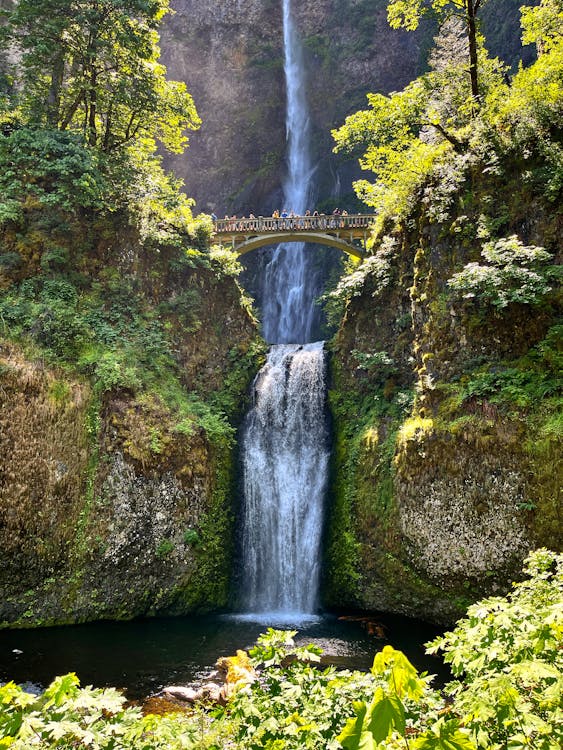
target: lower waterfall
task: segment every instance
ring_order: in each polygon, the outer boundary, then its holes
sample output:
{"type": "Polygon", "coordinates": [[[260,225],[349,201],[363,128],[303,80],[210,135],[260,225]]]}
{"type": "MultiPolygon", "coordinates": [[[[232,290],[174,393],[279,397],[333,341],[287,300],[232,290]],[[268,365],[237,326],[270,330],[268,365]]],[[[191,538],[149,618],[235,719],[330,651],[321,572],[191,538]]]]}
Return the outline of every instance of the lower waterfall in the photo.
{"type": "Polygon", "coordinates": [[[244,496],[243,523],[243,560],[244,580],[242,596],[245,610],[253,613],[312,614],[318,605],[323,511],[329,455],[329,434],[326,411],[326,375],[323,342],[302,345],[275,345],[270,350],[267,362],[254,381],[253,405],[247,415],[243,431],[242,450],[244,496]]]}

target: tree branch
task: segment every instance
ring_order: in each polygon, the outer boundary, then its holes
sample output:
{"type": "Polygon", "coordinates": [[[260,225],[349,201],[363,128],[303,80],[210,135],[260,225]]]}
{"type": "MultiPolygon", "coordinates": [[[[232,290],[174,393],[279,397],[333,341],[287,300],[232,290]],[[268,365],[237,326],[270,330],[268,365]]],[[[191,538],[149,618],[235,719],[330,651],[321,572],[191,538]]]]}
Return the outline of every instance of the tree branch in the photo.
{"type": "Polygon", "coordinates": [[[80,90],[80,91],[75,99],[72,103],[63,119],[61,121],[59,128],[61,130],[66,130],[75,114],[81,101],[85,98],[85,94],[84,90],[80,90]]]}
{"type": "Polygon", "coordinates": [[[448,142],[452,144],[456,152],[461,154],[466,152],[467,148],[467,144],[460,140],[455,136],[447,131],[440,123],[432,122],[424,122],[419,124],[422,126],[430,126],[436,129],[448,142]]]}

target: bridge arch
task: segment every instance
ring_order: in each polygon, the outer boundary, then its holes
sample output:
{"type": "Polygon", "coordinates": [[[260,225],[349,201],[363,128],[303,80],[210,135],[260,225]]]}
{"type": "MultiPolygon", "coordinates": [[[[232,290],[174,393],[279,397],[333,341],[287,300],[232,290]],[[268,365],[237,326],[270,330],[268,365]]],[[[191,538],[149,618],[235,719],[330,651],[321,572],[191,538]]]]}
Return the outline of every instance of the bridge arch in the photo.
{"type": "Polygon", "coordinates": [[[340,238],[326,234],[309,232],[296,232],[281,232],[276,234],[260,235],[253,237],[249,239],[245,239],[233,245],[233,249],[238,255],[242,255],[264,246],[273,245],[278,245],[284,243],[301,243],[305,242],[323,245],[337,248],[343,252],[357,259],[363,259],[366,253],[360,248],[340,238]]]}

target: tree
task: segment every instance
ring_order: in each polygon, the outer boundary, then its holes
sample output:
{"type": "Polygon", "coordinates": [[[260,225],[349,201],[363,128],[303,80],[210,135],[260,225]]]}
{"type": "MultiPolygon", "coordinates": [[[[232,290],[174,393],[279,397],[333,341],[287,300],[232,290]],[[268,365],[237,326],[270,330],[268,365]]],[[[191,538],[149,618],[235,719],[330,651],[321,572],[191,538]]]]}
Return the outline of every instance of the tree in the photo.
{"type": "Polygon", "coordinates": [[[522,40],[523,44],[535,43],[538,55],[548,53],[556,44],[561,42],[563,35],[563,0],[542,0],[538,7],[525,7],[521,8],[522,17],[521,22],[523,30],[522,40]]]}
{"type": "Polygon", "coordinates": [[[391,0],[388,6],[388,18],[390,25],[394,28],[416,29],[422,16],[430,12],[435,13],[441,23],[455,15],[463,20],[466,30],[468,48],[469,70],[472,97],[476,100],[480,97],[480,91],[478,69],[478,28],[477,23],[478,13],[487,0],[391,0]]]}
{"type": "Polygon", "coordinates": [[[184,84],[166,80],[166,68],[159,63],[158,26],[169,9],[169,0],[41,0],[21,0],[12,10],[6,12],[8,40],[19,54],[21,63],[15,103],[27,122],[68,130],[81,131],[89,145],[108,153],[142,138],[157,139],[169,150],[180,153],[187,145],[186,130],[198,128],[199,121],[193,101],[184,84]]]}

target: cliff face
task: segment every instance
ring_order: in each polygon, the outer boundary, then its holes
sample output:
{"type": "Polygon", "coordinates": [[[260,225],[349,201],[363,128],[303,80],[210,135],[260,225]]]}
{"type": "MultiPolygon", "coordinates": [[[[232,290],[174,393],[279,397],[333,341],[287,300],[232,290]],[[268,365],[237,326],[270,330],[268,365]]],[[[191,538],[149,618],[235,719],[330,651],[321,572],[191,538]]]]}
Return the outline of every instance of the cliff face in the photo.
{"type": "MultiPolygon", "coordinates": [[[[268,213],[280,206],[286,154],[285,113],[285,94],[281,0],[228,0],[218,3],[207,0],[171,0],[175,13],[166,19],[162,37],[163,59],[172,78],[185,81],[195,100],[203,123],[200,131],[191,137],[191,147],[184,157],[167,157],[167,163],[185,181],[187,193],[196,198],[198,210],[219,214],[268,213]]],[[[426,21],[416,33],[392,30],[386,21],[386,0],[309,0],[293,3],[294,15],[303,42],[308,80],[308,98],[311,117],[318,203],[334,201],[354,207],[352,182],[360,173],[355,160],[332,154],[331,129],[341,124],[347,115],[365,107],[367,93],[398,91],[424,70],[435,28],[426,21]]],[[[509,0],[498,0],[485,10],[485,28],[492,52],[512,63],[531,53],[520,48],[519,11],[509,0]]]]}
{"type": "Polygon", "coordinates": [[[182,249],[145,245],[122,217],[100,221],[95,228],[85,219],[69,218],[53,232],[44,211],[30,210],[18,233],[6,228],[2,237],[3,258],[19,255],[16,272],[1,275],[3,320],[9,319],[0,346],[0,623],[27,626],[162,613],[182,613],[220,608],[227,605],[234,544],[234,476],[232,427],[244,406],[246,389],[258,365],[261,348],[254,321],[243,303],[237,283],[194,250],[191,255],[204,261],[190,265],[182,249]],[[52,241],[73,255],[63,274],[46,271],[46,254],[52,241]],[[55,284],[58,292],[50,307],[44,304],[55,284]],[[90,355],[88,336],[100,347],[90,355]],[[140,375],[148,378],[142,388],[136,380],[140,375]],[[141,348],[134,349],[136,336],[141,336],[141,348]],[[73,303],[72,287],[81,290],[73,303]]]}
{"type": "Polygon", "coordinates": [[[469,170],[446,215],[432,217],[424,204],[377,250],[377,262],[348,306],[344,321],[333,345],[331,403],[335,420],[336,443],[332,516],[328,535],[326,597],[334,607],[346,603],[368,609],[396,611],[446,622],[460,615],[466,605],[476,598],[505,590],[517,574],[526,551],[537,546],[561,549],[560,470],[556,458],[561,449],[557,398],[557,297],[535,309],[514,303],[503,310],[453,299],[446,282],[464,263],[479,259],[475,226],[487,216],[501,217],[507,234],[517,233],[525,241],[557,252],[562,219],[545,200],[533,195],[515,178],[506,186],[474,170],[469,170]]]}
{"type": "MultiPolygon", "coordinates": [[[[196,102],[203,124],[201,130],[192,136],[191,147],[185,157],[167,159],[168,164],[185,180],[187,192],[195,197],[200,211],[261,213],[279,207],[286,151],[285,118],[285,88],[283,66],[282,0],[252,0],[243,3],[235,0],[217,3],[206,0],[172,0],[175,13],[167,19],[162,39],[163,57],[171,77],[185,81],[196,102]]],[[[385,19],[386,0],[312,0],[294,4],[296,21],[302,36],[305,51],[319,199],[325,200],[332,194],[351,191],[351,174],[357,172],[354,163],[332,155],[330,130],[348,114],[364,105],[366,92],[376,90],[388,91],[405,85],[421,69],[421,35],[390,30],[385,19]]]]}

